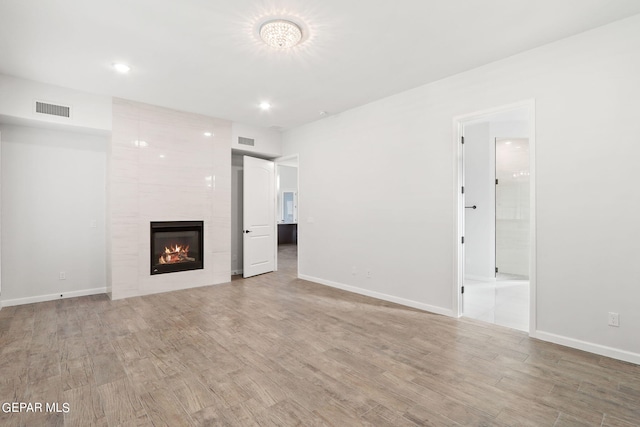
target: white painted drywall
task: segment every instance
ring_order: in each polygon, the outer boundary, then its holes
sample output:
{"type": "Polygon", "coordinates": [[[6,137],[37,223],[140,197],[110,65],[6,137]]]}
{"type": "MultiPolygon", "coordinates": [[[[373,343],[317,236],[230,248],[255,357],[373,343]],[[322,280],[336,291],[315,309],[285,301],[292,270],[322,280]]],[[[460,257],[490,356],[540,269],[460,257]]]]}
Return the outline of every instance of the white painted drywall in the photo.
{"type": "Polygon", "coordinates": [[[282,152],[282,134],[278,131],[236,122],[232,122],[232,139],[231,148],[234,150],[239,150],[248,155],[257,155],[258,157],[273,158],[281,156],[282,152]],[[241,145],[237,142],[239,137],[254,139],[254,146],[241,145]]]}
{"type": "Polygon", "coordinates": [[[40,126],[47,125],[54,127],[76,128],[87,133],[98,131],[111,131],[111,97],[91,94],[74,90],[0,74],[0,116],[4,121],[13,120],[17,123],[27,123],[31,121],[38,122],[40,126]],[[50,115],[35,113],[34,104],[36,100],[54,104],[66,105],[71,107],[71,118],[64,118],[50,115]]]}
{"type": "Polygon", "coordinates": [[[2,226],[2,305],[13,305],[59,298],[61,294],[66,297],[105,292],[106,278],[105,263],[105,182],[107,137],[3,124],[0,127],[2,134],[2,164],[1,168],[2,226]],[[66,280],[59,280],[59,273],[64,271],[66,280]]]}
{"type": "Polygon", "coordinates": [[[639,223],[640,189],[636,182],[640,145],[634,135],[640,135],[640,83],[640,16],[635,16],[504,60],[374,102],[284,133],[283,154],[300,154],[300,181],[305,183],[304,199],[300,201],[299,233],[306,243],[299,247],[299,274],[307,278],[447,314],[454,313],[454,266],[456,238],[455,183],[456,151],[452,122],[454,117],[534,98],[536,105],[537,321],[535,335],[545,339],[640,362],[640,266],[639,223]],[[607,326],[608,311],[620,313],[620,328],[607,326]]]}

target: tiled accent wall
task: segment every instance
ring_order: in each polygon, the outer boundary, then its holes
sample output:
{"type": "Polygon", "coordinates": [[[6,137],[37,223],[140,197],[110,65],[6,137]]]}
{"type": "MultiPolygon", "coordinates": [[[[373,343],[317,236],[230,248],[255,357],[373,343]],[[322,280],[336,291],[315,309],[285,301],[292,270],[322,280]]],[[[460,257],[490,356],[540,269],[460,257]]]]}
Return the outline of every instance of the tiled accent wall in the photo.
{"type": "Polygon", "coordinates": [[[108,290],[114,299],[228,282],[230,278],[231,168],[231,122],[224,120],[114,98],[112,137],[108,155],[108,231],[109,235],[108,290]],[[151,221],[176,221],[181,220],[204,220],[204,269],[150,276],[149,238],[151,221]],[[213,132],[213,136],[204,136],[207,131],[213,132]]]}

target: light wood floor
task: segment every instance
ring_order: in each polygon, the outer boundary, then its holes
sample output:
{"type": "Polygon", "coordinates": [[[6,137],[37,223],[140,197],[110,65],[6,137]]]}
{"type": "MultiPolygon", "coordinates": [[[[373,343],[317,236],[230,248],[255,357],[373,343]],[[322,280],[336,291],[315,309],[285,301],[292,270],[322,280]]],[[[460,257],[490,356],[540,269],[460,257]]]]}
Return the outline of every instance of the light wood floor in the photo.
{"type": "Polygon", "coordinates": [[[0,412],[0,426],[25,425],[105,426],[260,425],[270,426],[359,425],[392,426],[436,425],[627,426],[640,424],[640,367],[528,338],[525,333],[467,319],[459,320],[435,315],[295,279],[295,247],[287,247],[281,255],[281,271],[223,285],[114,301],[102,295],[5,308],[0,311],[0,401],[5,402],[68,402],[69,413],[8,414],[0,412]]]}

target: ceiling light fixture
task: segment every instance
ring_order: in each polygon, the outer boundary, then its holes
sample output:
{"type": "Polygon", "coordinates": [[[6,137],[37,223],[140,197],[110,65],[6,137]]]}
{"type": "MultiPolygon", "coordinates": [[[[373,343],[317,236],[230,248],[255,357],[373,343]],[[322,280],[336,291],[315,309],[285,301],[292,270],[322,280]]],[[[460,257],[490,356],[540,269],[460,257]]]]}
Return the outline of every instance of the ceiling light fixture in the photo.
{"type": "Polygon", "coordinates": [[[213,136],[213,133],[208,131],[206,132],[204,132],[204,136],[209,137],[213,136]]]}
{"type": "Polygon", "coordinates": [[[123,63],[115,63],[114,62],[113,67],[117,72],[122,73],[124,74],[129,72],[131,69],[131,67],[123,63]]]}
{"type": "Polygon", "coordinates": [[[282,50],[290,48],[298,44],[302,38],[302,30],[298,25],[288,20],[276,19],[277,20],[266,21],[260,28],[259,33],[262,40],[269,46],[273,48],[282,50]]]}
{"type": "Polygon", "coordinates": [[[271,108],[271,104],[267,102],[261,102],[259,105],[260,108],[265,111],[270,109],[271,108]]]}

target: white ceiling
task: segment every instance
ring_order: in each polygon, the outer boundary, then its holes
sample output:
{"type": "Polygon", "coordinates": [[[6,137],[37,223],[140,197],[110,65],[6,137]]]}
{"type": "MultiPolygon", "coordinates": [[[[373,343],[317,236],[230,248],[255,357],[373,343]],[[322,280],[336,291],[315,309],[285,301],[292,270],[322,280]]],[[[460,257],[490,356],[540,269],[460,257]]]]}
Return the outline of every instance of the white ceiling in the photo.
{"type": "Polygon", "coordinates": [[[319,119],[321,110],[332,114],[521,52],[640,12],[640,1],[634,0],[318,0],[107,0],[0,0],[0,73],[100,94],[110,95],[265,127],[276,126],[286,129],[319,119]],[[301,24],[307,41],[290,51],[273,51],[257,39],[257,26],[271,17],[288,17],[301,24]],[[110,64],[120,61],[130,64],[133,70],[127,75],[117,75],[110,64]],[[265,113],[256,106],[264,100],[272,103],[273,109],[265,113]]]}

